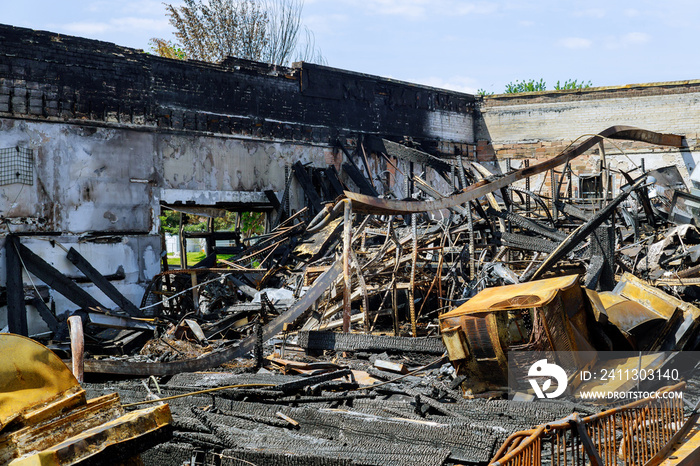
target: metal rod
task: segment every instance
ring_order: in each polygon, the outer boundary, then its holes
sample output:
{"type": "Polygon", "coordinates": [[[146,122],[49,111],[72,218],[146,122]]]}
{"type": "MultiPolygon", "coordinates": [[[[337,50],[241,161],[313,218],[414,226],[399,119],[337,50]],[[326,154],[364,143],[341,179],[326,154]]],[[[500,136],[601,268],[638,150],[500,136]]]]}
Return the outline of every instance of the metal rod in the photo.
{"type": "Polygon", "coordinates": [[[410,278],[409,299],[409,306],[411,322],[412,336],[416,338],[417,334],[416,316],[415,307],[415,282],[416,266],[418,254],[417,233],[417,214],[411,214],[412,240],[411,274],[410,278]]]}
{"type": "Polygon", "coordinates": [[[346,333],[350,331],[351,305],[351,286],[350,263],[350,254],[352,230],[351,217],[352,219],[352,201],[347,199],[343,201],[344,203],[344,220],[343,243],[343,279],[344,283],[343,300],[343,332],[346,333]]]}

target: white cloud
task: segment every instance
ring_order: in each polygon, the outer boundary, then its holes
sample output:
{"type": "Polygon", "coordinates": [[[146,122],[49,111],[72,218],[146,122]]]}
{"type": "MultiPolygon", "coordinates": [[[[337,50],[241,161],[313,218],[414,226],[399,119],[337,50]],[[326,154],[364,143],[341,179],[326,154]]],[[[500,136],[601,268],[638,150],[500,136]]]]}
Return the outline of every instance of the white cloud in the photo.
{"type": "Polygon", "coordinates": [[[88,21],[69,23],[62,25],[62,29],[78,36],[91,37],[112,33],[131,33],[148,31],[151,37],[170,29],[167,18],[120,17],[121,18],[113,18],[105,22],[96,21],[92,22],[88,21]]]}
{"type": "Polygon", "coordinates": [[[637,17],[641,14],[639,10],[633,8],[629,8],[624,10],[623,14],[628,17],[637,17]]]}
{"type": "Polygon", "coordinates": [[[80,36],[90,36],[96,34],[102,34],[109,31],[111,29],[109,24],[104,22],[74,22],[63,25],[63,29],[73,34],[80,36]]]}
{"type": "Polygon", "coordinates": [[[498,4],[494,2],[488,1],[464,2],[459,0],[344,0],[348,3],[359,9],[365,9],[372,14],[378,14],[392,16],[401,16],[410,19],[420,19],[432,14],[459,16],[465,16],[475,14],[492,14],[498,10],[498,4]]]}
{"type": "Polygon", "coordinates": [[[606,10],[599,8],[589,8],[591,9],[580,10],[574,11],[574,16],[581,17],[599,18],[603,18],[606,14],[606,10]]]}
{"type": "MultiPolygon", "coordinates": [[[[160,0],[143,0],[139,1],[134,1],[126,3],[123,7],[122,11],[131,15],[145,15],[158,17],[166,15],[166,8],[164,2],[160,0]]],[[[181,6],[182,2],[180,1],[171,1],[173,0],[165,2],[176,7],[181,6]]]]}
{"type": "Polygon", "coordinates": [[[430,2],[425,0],[368,0],[357,2],[361,6],[367,6],[373,13],[394,16],[401,16],[409,18],[418,19],[426,14],[426,7],[430,5],[430,2]]]}
{"type": "Polygon", "coordinates": [[[408,81],[415,83],[437,88],[472,94],[476,94],[477,92],[476,80],[468,77],[453,77],[446,79],[434,76],[412,79],[408,81]]]}
{"type": "Polygon", "coordinates": [[[559,43],[563,47],[571,49],[586,49],[591,47],[593,43],[592,40],[584,38],[576,37],[568,37],[560,40],[559,43]]]}
{"type": "Polygon", "coordinates": [[[165,17],[156,19],[152,18],[132,17],[125,17],[121,18],[117,18],[110,20],[110,23],[115,30],[122,31],[126,31],[134,29],[154,31],[155,32],[170,29],[168,21],[165,17]]]}
{"type": "Polygon", "coordinates": [[[490,14],[495,13],[498,9],[498,5],[494,3],[490,2],[477,2],[459,6],[459,3],[455,5],[457,7],[453,10],[453,14],[459,15],[480,14],[490,14]]]}
{"type": "Polygon", "coordinates": [[[623,45],[640,45],[648,43],[651,39],[650,35],[646,33],[636,32],[632,32],[622,36],[621,41],[623,45]]]}
{"type": "Polygon", "coordinates": [[[611,49],[615,49],[632,47],[644,45],[651,41],[651,37],[649,34],[640,32],[632,32],[618,36],[611,36],[606,39],[606,48],[611,49]]]}
{"type": "Polygon", "coordinates": [[[339,28],[341,29],[349,20],[348,15],[338,14],[330,14],[326,15],[312,15],[304,17],[304,25],[316,34],[322,34],[320,33],[330,34],[337,32],[339,28]]]}

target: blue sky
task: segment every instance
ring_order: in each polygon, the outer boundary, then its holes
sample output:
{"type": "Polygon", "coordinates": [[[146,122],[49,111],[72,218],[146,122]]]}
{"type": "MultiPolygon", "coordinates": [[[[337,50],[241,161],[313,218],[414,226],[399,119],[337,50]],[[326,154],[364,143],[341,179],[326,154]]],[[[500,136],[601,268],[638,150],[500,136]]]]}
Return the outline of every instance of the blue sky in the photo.
{"type": "MultiPolygon", "coordinates": [[[[544,79],[550,89],[559,80],[574,79],[590,81],[596,86],[700,79],[700,42],[698,38],[700,3],[695,0],[638,1],[564,1],[542,0],[535,1],[389,0],[305,0],[304,23],[314,32],[316,42],[330,66],[412,82],[472,93],[481,88],[498,93],[504,90],[506,83],[526,79],[544,79]]],[[[103,40],[134,48],[147,49],[150,37],[172,38],[172,28],[168,23],[162,1],[156,0],[81,0],[0,0],[0,22],[20,26],[103,40]]]]}

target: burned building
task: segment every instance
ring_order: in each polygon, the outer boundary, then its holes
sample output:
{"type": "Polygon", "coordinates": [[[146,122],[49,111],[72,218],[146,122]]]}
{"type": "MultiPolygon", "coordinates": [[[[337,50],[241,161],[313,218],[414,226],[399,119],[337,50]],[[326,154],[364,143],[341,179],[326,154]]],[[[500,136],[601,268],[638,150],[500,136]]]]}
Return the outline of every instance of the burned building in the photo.
{"type": "MultiPolygon", "coordinates": [[[[429,171],[425,153],[450,161],[460,158],[488,163],[503,172],[553,157],[580,135],[598,132],[611,122],[684,135],[687,146],[681,149],[651,148],[642,143],[608,145],[606,158],[601,147],[574,163],[562,189],[582,198],[590,197],[603,186],[601,171],[607,165],[630,172],[636,164],[651,169],[675,165],[686,182],[695,166],[700,88],[698,81],[497,96],[483,98],[305,63],[283,68],[231,58],[219,64],[171,60],[108,43],[2,25],[0,78],[2,235],[18,235],[22,243],[68,277],[84,280],[83,274],[65,258],[66,250],[73,246],[130,300],[139,303],[147,281],[160,270],[162,248],[157,219],[163,206],[272,211],[276,206],[264,192],[271,191],[292,212],[309,202],[317,208],[338,193],[320,191],[318,180],[330,166],[352,189],[368,194],[391,193],[398,199],[411,196],[413,174],[425,173],[427,181],[445,194],[451,189],[429,171]],[[308,173],[307,182],[316,183],[320,194],[305,192],[297,177],[291,175],[298,161],[308,173]],[[417,156],[403,146],[390,147],[390,161],[375,148],[377,138],[417,147],[417,156]]],[[[51,294],[59,313],[81,307],[57,293],[51,294]]],[[[550,190],[553,180],[545,174],[521,184],[550,190]]],[[[109,298],[89,282],[79,285],[110,306],[109,298]]],[[[40,332],[43,325],[30,305],[30,333],[40,332]]],[[[617,174],[605,182],[612,196],[623,183],[617,174]]],[[[7,326],[7,312],[0,312],[0,328],[7,326]]],[[[6,283],[7,273],[2,259],[1,283],[6,283]]],[[[32,285],[26,273],[21,280],[27,287],[32,285]]]]}
{"type": "MultiPolygon", "coordinates": [[[[129,407],[172,399],[174,434],[165,413],[157,427],[173,438],[146,453],[155,464],[228,464],[226,460],[278,464],[485,464],[491,458],[501,464],[541,454],[543,441],[561,453],[595,457],[583,425],[610,433],[596,438],[607,453],[640,449],[639,462],[661,451],[661,442],[648,449],[648,432],[623,438],[616,429],[650,424],[664,430],[663,444],[682,431],[683,403],[678,400],[658,406],[650,399],[599,415],[594,407],[563,403],[529,408],[505,400],[485,401],[483,390],[502,391],[510,349],[692,349],[698,347],[698,307],[624,273],[637,271],[655,283],[691,289],[679,277],[700,285],[700,233],[691,225],[700,219],[700,197],[695,192],[700,81],[695,81],[480,97],[305,63],[286,68],[232,58],[217,64],[167,59],[108,43],[0,25],[0,329],[41,338],[48,328],[55,351],[72,360],[75,391],[84,371],[150,377],[140,385],[131,379],[117,388],[129,407]],[[229,261],[217,259],[216,233],[207,231],[209,261],[197,268],[168,271],[158,217],[165,208],[208,217],[232,210],[269,212],[267,230],[229,261]],[[117,339],[102,328],[125,330],[131,340],[117,339]],[[563,421],[530,431],[522,429],[559,417],[563,421]],[[198,288],[205,284],[211,300],[203,306],[198,288]],[[189,374],[226,364],[225,372],[189,374]],[[648,408],[673,414],[645,418],[648,408]],[[275,267],[258,267],[276,253],[275,267]],[[654,206],[648,199],[651,187],[658,190],[654,206]],[[255,360],[232,361],[253,351],[255,360]],[[72,312],[69,343],[65,319],[72,312]],[[588,417],[565,417],[574,409],[588,417]]],[[[22,444],[21,428],[42,427],[27,417],[25,426],[14,423],[1,434],[21,447],[3,452],[14,459],[33,444],[22,444]]],[[[91,397],[115,390],[111,384],[84,384],[91,397]]],[[[110,394],[116,415],[121,402],[110,394]]]]}
{"type": "MultiPolygon", "coordinates": [[[[147,281],[160,271],[162,249],[157,219],[162,205],[237,210],[274,209],[264,191],[270,190],[282,201],[288,183],[286,208],[291,212],[306,204],[303,188],[291,175],[295,162],[308,172],[310,182],[330,167],[347,179],[346,169],[357,170],[356,166],[343,167],[343,149],[352,151],[361,135],[377,135],[397,140],[408,137],[438,153],[466,155],[474,143],[474,96],[426,87],[304,63],[286,69],[232,58],[220,64],[171,60],[108,43],[2,25],[0,52],[0,150],[3,246],[7,235],[16,235],[20,242],[69,278],[85,277],[66,257],[66,250],[74,247],[128,299],[139,304],[147,281]]],[[[365,189],[384,190],[384,183],[400,192],[409,166],[401,160],[400,174],[380,158],[368,156],[369,170],[377,175],[365,189]]],[[[51,292],[58,313],[82,307],[59,294],[51,292]]],[[[39,333],[45,327],[29,305],[29,333],[39,333]]],[[[79,285],[109,307],[112,302],[90,282],[79,285]]],[[[3,247],[2,284],[7,281],[6,251],[3,247]]],[[[0,329],[9,325],[4,304],[0,316],[0,329]]],[[[26,272],[22,279],[25,286],[33,286],[26,272]]],[[[333,200],[316,196],[314,203],[333,200]]]]}

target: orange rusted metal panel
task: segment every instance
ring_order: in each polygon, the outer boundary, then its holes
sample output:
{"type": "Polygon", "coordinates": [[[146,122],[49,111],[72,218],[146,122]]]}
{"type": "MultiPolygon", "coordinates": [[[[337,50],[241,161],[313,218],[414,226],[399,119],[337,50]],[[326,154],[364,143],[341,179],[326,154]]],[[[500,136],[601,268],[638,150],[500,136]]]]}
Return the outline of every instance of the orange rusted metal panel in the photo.
{"type": "Polygon", "coordinates": [[[440,327],[449,356],[459,375],[469,376],[463,388],[471,393],[507,385],[507,354],[509,350],[538,351],[544,350],[565,351],[592,350],[588,340],[588,315],[586,309],[586,298],[579,284],[577,275],[573,275],[485,289],[458,308],[440,316],[440,327]]]}

